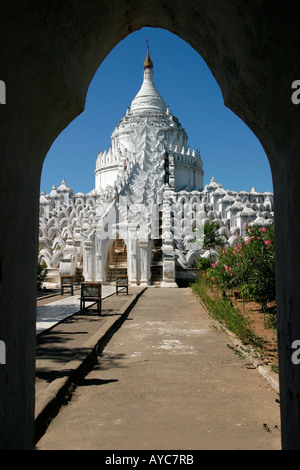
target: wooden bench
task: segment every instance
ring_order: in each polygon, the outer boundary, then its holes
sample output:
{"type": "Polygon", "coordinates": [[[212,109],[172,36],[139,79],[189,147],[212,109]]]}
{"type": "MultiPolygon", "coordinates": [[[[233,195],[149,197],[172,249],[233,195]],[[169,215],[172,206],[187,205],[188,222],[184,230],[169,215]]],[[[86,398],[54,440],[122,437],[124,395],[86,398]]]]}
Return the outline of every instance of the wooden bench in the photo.
{"type": "Polygon", "coordinates": [[[80,308],[80,311],[83,312],[87,310],[92,307],[92,305],[96,304],[97,306],[97,314],[101,315],[102,303],[102,283],[87,282],[81,284],[80,308]],[[85,303],[87,302],[93,302],[93,304],[87,307],[86,307],[85,303]]]}
{"type": "Polygon", "coordinates": [[[125,288],[126,290],[127,296],[128,294],[128,276],[126,275],[118,275],[115,277],[116,287],[116,295],[118,295],[118,290],[121,289],[125,288]]]}
{"type": "Polygon", "coordinates": [[[74,292],[74,276],[62,276],[60,277],[61,291],[61,296],[62,294],[63,296],[65,288],[70,289],[71,293],[72,296],[74,292]]]}

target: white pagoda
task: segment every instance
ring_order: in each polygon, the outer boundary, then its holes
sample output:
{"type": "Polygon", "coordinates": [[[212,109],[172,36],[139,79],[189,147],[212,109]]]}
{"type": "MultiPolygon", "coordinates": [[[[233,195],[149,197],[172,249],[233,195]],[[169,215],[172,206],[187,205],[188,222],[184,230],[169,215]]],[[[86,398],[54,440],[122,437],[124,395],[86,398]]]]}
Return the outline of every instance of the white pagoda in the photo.
{"type": "Polygon", "coordinates": [[[142,86],[113,132],[110,150],[98,153],[95,174],[95,189],[88,194],[78,193],[74,195],[72,189],[67,187],[65,179],[57,189],[54,185],[48,196],[43,190],[40,200],[40,240],[39,261],[46,263],[53,281],[57,282],[59,274],[74,274],[81,271],[85,281],[114,282],[116,274],[127,273],[130,285],[146,285],[175,286],[184,279],[191,279],[193,275],[193,264],[199,256],[206,256],[198,236],[205,223],[217,221],[220,233],[228,245],[234,245],[237,235],[244,235],[244,223],[251,222],[265,225],[273,221],[273,195],[269,193],[258,193],[254,188],[249,192],[227,191],[213,180],[203,188],[203,166],[199,151],[189,147],[187,134],[178,120],[171,112],[156,88],[153,79],[153,66],[147,45],[142,86]]]}

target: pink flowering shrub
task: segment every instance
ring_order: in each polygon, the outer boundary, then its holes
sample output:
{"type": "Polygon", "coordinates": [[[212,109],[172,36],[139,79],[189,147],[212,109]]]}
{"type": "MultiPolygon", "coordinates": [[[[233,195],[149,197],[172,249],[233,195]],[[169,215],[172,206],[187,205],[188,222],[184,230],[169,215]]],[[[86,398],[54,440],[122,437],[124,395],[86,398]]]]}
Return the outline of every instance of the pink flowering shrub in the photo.
{"type": "Polygon", "coordinates": [[[244,299],[251,299],[261,304],[264,309],[269,302],[275,301],[275,260],[274,237],[274,226],[270,225],[266,227],[250,226],[246,226],[246,239],[239,238],[234,246],[222,251],[217,261],[212,264],[212,268],[208,272],[208,276],[214,277],[214,282],[217,287],[223,290],[224,295],[229,290],[236,289],[244,299]]]}

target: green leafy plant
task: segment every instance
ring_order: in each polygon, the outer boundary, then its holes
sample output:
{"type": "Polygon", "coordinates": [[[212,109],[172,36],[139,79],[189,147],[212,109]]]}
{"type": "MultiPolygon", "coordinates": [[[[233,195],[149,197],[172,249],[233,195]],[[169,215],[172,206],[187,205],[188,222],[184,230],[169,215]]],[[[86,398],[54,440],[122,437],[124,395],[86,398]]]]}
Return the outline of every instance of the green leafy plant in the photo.
{"type": "Polygon", "coordinates": [[[37,289],[41,289],[43,283],[47,275],[47,270],[45,266],[39,263],[38,262],[37,269],[37,289]]]}
{"type": "Polygon", "coordinates": [[[197,269],[205,271],[211,267],[211,263],[209,258],[199,258],[197,261],[197,266],[196,264],[197,269]]]}
{"type": "Polygon", "coordinates": [[[204,227],[204,239],[203,248],[208,249],[210,252],[210,264],[212,264],[211,254],[211,250],[217,248],[223,247],[224,246],[224,242],[223,238],[219,235],[218,231],[219,227],[217,223],[215,222],[209,223],[211,222],[207,222],[204,227]]]}

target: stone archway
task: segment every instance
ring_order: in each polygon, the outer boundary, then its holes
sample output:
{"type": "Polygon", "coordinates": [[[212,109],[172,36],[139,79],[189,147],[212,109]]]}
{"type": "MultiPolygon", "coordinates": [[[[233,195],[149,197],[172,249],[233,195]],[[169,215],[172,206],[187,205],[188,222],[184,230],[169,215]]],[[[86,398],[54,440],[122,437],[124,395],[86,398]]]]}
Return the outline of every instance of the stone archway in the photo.
{"type": "Polygon", "coordinates": [[[123,242],[122,238],[116,238],[109,243],[106,252],[106,266],[105,270],[106,276],[106,283],[114,283],[116,275],[127,275],[127,256],[126,247],[123,242]]]}
{"type": "Polygon", "coordinates": [[[282,419],[282,448],[300,448],[300,368],[291,362],[292,342],[300,337],[299,251],[297,247],[300,211],[298,191],[300,181],[299,136],[299,108],[291,102],[291,83],[299,77],[298,25],[295,13],[289,2],[269,2],[258,0],[249,2],[216,0],[206,1],[114,0],[61,1],[45,3],[30,1],[26,2],[2,1],[1,60],[0,78],[6,84],[6,104],[0,107],[1,202],[0,253],[0,339],[6,344],[6,365],[0,365],[0,445],[2,449],[29,448],[33,446],[34,424],[35,342],[35,283],[38,229],[39,181],[44,157],[55,138],[84,108],[86,93],[90,82],[100,64],[116,44],[132,32],[144,26],[164,28],[176,34],[191,45],[205,60],[221,88],[225,104],[247,124],[259,139],[269,159],[273,177],[276,210],[277,280],[279,323],[280,395],[282,419]],[[22,239],[16,240],[15,233],[23,233],[22,239]]]}

